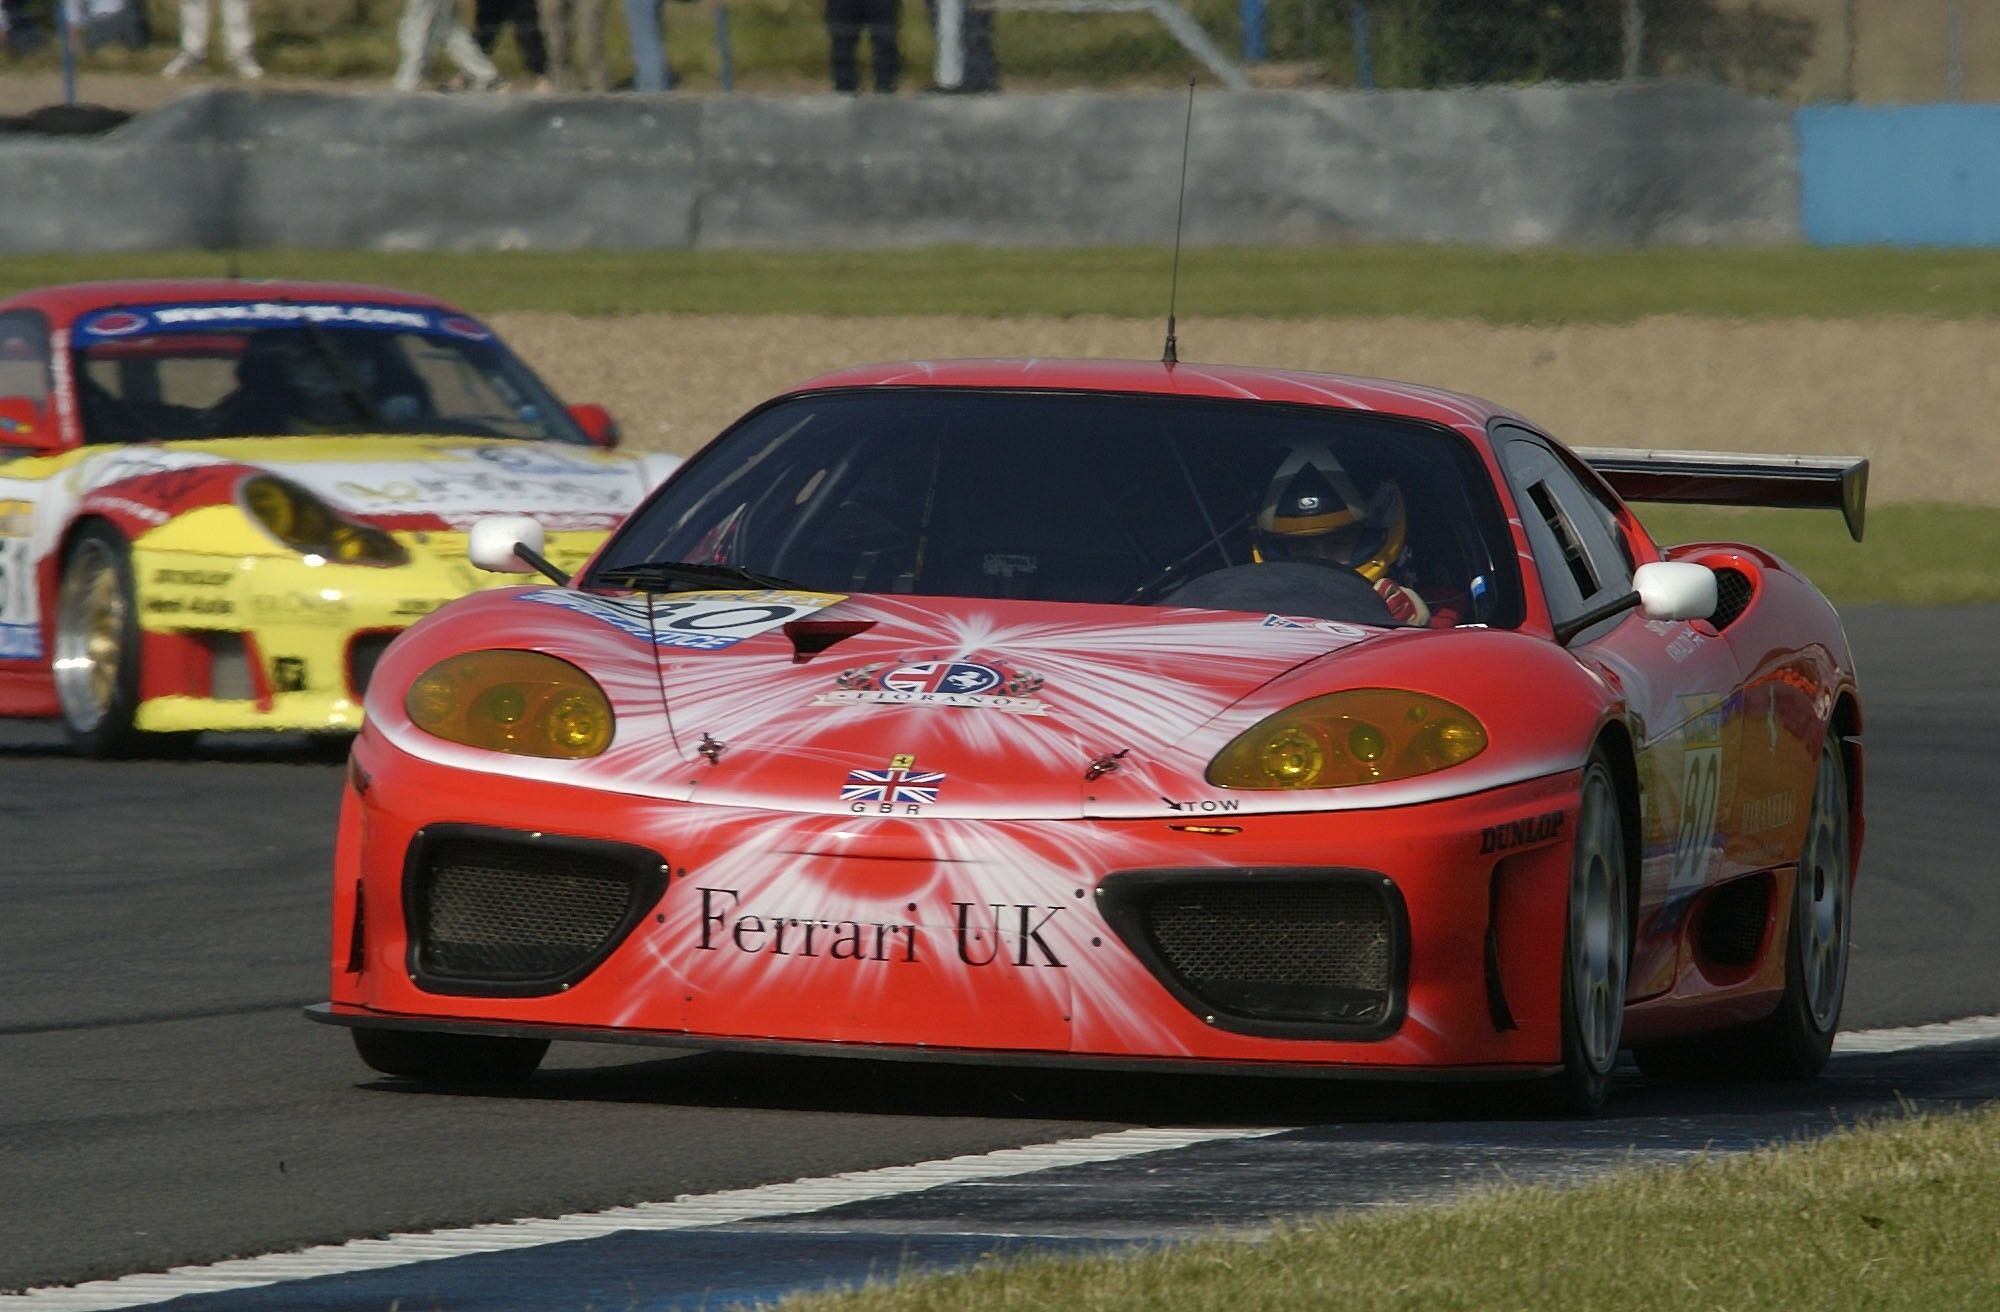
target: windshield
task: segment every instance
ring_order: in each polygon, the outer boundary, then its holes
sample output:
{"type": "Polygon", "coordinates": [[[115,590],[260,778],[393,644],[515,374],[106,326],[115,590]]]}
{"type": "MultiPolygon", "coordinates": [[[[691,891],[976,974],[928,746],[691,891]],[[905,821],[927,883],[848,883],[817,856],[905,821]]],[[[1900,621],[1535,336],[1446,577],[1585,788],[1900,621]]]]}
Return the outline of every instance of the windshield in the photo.
{"type": "Polygon", "coordinates": [[[1486,470],[1465,438],[1429,424],[1324,408],[1165,397],[926,388],[854,390],[789,399],[755,413],[712,443],[618,532],[598,562],[593,582],[653,561],[730,565],[820,591],[1202,607],[1389,624],[1377,584],[1411,589],[1448,623],[1519,624],[1522,611],[1516,556],[1486,470]]]}
{"type": "Polygon", "coordinates": [[[428,307],[289,302],[147,305],[100,311],[80,319],[72,334],[76,389],[87,443],[121,443],[203,438],[398,433],[446,434],[583,443],[587,441],[546,387],[477,320],[428,307]]]}

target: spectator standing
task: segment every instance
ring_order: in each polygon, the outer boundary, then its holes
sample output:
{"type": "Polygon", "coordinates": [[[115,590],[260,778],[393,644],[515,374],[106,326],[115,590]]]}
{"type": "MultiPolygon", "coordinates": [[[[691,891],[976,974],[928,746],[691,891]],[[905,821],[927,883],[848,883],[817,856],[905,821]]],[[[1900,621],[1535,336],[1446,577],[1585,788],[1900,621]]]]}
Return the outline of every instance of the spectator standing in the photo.
{"type": "MultiPolygon", "coordinates": [[[[180,0],[180,50],[161,71],[164,77],[178,77],[208,61],[209,35],[209,0],[180,0]]],[[[230,61],[238,76],[247,79],[260,78],[264,73],[254,56],[249,0],[218,0],[230,61]]]]}
{"type": "Polygon", "coordinates": [[[461,71],[473,90],[491,90],[500,84],[498,71],[458,19],[456,0],[406,0],[398,29],[400,60],[393,84],[397,90],[408,92],[420,89],[431,61],[440,46],[461,71]]]}
{"type": "Polygon", "coordinates": [[[28,12],[28,0],[0,0],[0,49],[10,56],[28,54],[49,44],[49,37],[28,12]]]}
{"type": "Polygon", "coordinates": [[[544,90],[548,87],[546,50],[539,22],[536,0],[475,0],[473,37],[483,53],[490,57],[504,29],[511,23],[516,45],[528,74],[536,80],[536,90],[544,90]]]}
{"type": "MultiPolygon", "coordinates": [[[[957,87],[939,89],[955,92],[968,93],[998,92],[999,88],[999,66],[994,44],[994,11],[985,4],[970,0],[960,0],[959,34],[962,64],[962,79],[957,87]]],[[[933,32],[937,33],[939,0],[926,0],[926,8],[933,32]]]]}
{"type": "Polygon", "coordinates": [[[895,91],[902,65],[897,35],[901,6],[900,0],[826,0],[826,22],[829,31],[832,83],[836,92],[857,93],[860,88],[858,45],[864,29],[869,39],[874,89],[879,94],[895,91]]]}
{"type": "Polygon", "coordinates": [[[635,66],[633,90],[640,92],[658,92],[672,89],[674,80],[667,64],[661,0],[623,0],[631,54],[635,66]]]}
{"type": "Polygon", "coordinates": [[[608,91],[609,81],[604,28],[604,0],[542,0],[541,15],[550,74],[555,87],[560,90],[574,90],[579,85],[573,57],[579,53],[584,66],[583,87],[592,91],[608,91]]]}

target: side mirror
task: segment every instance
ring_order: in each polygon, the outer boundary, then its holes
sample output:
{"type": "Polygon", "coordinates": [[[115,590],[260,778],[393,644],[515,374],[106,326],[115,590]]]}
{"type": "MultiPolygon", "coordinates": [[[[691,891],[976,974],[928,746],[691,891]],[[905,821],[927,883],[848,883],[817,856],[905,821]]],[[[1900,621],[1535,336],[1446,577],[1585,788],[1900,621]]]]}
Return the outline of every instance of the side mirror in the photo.
{"type": "Polygon", "coordinates": [[[525,574],[537,572],[535,567],[516,553],[516,546],[524,546],[539,557],[546,545],[543,526],[531,516],[488,516],[475,521],[469,535],[467,552],[470,562],[476,567],[491,572],[525,574]]]}
{"type": "Polygon", "coordinates": [[[617,422],[603,406],[592,404],[581,404],[568,407],[568,414],[594,446],[607,449],[615,448],[620,444],[621,434],[617,422]]]}
{"type": "Polygon", "coordinates": [[[1658,620],[1682,620],[1707,619],[1713,615],[1718,605],[1717,581],[1714,571],[1699,563],[1662,561],[1640,565],[1633,575],[1633,588],[1639,596],[1639,609],[1646,618],[1658,620]]]}
{"type": "Polygon", "coordinates": [[[60,436],[49,420],[41,403],[28,396],[0,396],[0,444],[39,452],[52,451],[60,445],[60,436]]]}

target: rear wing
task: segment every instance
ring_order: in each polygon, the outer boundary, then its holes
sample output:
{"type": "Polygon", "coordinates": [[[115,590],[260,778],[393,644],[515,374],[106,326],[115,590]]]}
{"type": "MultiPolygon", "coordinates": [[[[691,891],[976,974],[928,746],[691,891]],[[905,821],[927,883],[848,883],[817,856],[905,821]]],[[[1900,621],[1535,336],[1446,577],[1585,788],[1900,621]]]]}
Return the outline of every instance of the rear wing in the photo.
{"type": "Polygon", "coordinates": [[[1855,542],[1863,538],[1868,465],[1866,458],[1773,455],[1685,451],[1653,451],[1610,448],[1573,448],[1574,452],[1627,501],[1839,509],[1855,542]]]}

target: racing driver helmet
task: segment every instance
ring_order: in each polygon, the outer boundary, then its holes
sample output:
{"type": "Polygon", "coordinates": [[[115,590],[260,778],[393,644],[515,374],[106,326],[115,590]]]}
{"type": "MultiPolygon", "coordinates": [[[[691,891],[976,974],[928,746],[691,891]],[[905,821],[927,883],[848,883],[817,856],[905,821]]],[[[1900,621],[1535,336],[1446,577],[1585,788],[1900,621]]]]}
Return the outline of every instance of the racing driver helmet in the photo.
{"type": "Polygon", "coordinates": [[[1259,512],[1253,553],[1255,560],[1317,561],[1348,568],[1372,582],[1383,579],[1404,550],[1407,530],[1407,511],[1399,486],[1386,478],[1365,498],[1324,443],[1294,449],[1272,477],[1259,512]]]}
{"type": "Polygon", "coordinates": [[[261,424],[279,432],[316,431],[352,427],[361,416],[348,381],[342,378],[324,352],[339,348],[317,344],[306,330],[282,328],[257,331],[249,337],[235,369],[238,382],[237,408],[251,425],[261,424]]]}

